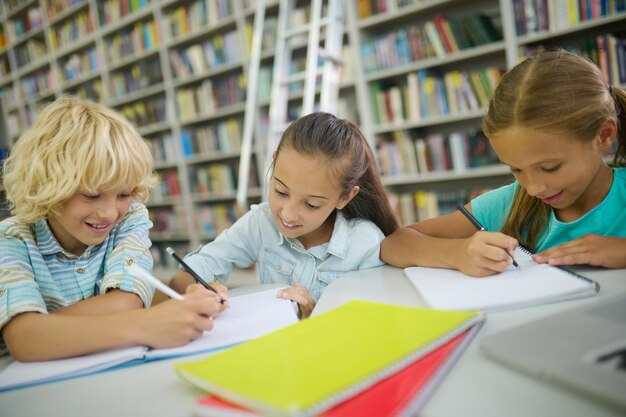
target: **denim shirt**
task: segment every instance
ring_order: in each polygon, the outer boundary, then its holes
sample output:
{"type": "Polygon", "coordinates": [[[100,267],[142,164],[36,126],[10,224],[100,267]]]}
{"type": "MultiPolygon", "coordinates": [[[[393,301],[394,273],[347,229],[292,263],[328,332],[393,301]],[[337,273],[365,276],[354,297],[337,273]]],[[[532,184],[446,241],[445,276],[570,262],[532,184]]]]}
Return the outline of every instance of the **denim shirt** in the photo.
{"type": "Polygon", "coordinates": [[[267,203],[255,205],[231,227],[223,232],[212,242],[187,255],[185,259],[189,266],[205,279],[224,282],[235,267],[246,268],[257,262],[261,284],[273,283],[288,286],[298,283],[307,288],[311,297],[317,301],[328,284],[349,272],[384,265],[379,256],[380,244],[385,235],[375,224],[368,220],[358,219],[346,220],[342,213],[338,210],[330,242],[306,250],[298,239],[285,238],[278,230],[267,203]]]}

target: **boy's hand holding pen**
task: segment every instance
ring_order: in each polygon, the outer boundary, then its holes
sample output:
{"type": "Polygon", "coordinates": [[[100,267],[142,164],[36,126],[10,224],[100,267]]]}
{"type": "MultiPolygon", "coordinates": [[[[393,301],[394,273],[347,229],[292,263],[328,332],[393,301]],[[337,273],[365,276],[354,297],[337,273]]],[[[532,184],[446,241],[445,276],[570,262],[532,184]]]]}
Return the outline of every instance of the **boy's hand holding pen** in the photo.
{"type": "Polygon", "coordinates": [[[183,268],[186,272],[190,274],[197,283],[204,288],[217,294],[220,298],[220,302],[223,306],[228,308],[227,287],[222,284],[218,282],[213,282],[210,284],[203,279],[180,257],[179,257],[171,247],[167,247],[166,252],[172,256],[183,268]]]}

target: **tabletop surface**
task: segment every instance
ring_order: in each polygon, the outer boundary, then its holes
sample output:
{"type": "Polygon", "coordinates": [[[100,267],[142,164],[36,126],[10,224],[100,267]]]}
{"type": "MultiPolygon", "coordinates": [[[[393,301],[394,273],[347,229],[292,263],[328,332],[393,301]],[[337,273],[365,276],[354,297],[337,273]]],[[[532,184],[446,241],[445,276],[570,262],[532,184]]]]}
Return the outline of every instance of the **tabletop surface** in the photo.
{"type": "MultiPolygon", "coordinates": [[[[600,283],[600,292],[592,297],[517,309],[488,314],[487,321],[477,336],[443,380],[421,412],[419,416],[509,416],[558,416],[579,417],[624,416],[620,412],[553,384],[518,372],[490,360],[480,352],[479,343],[481,338],[505,329],[562,311],[596,302],[600,299],[626,290],[626,270],[607,270],[591,268],[576,268],[578,272],[600,283]]],[[[0,415],[33,417],[40,416],[88,417],[109,416],[139,416],[162,417],[193,416],[194,402],[204,394],[176,376],[172,364],[196,359],[204,355],[158,361],[63,381],[0,393],[0,415]]],[[[423,302],[401,269],[385,266],[352,273],[330,284],[316,306],[313,316],[332,309],[352,299],[358,299],[410,306],[424,306],[423,302]]],[[[10,358],[0,358],[0,370],[10,362],[10,358]]]]}

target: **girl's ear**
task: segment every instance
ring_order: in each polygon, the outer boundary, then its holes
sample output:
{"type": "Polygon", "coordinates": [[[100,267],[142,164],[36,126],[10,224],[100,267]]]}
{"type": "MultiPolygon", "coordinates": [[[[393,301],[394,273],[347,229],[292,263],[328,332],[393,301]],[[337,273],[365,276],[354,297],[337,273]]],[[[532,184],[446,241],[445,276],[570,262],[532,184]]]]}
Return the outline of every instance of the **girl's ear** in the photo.
{"type": "Polygon", "coordinates": [[[597,137],[598,143],[598,147],[603,151],[608,151],[610,150],[618,132],[616,119],[611,118],[607,118],[602,125],[598,133],[597,137]]]}
{"type": "Polygon", "coordinates": [[[360,187],[358,186],[354,186],[349,193],[345,196],[341,198],[336,208],[340,210],[344,208],[358,193],[360,191],[360,187]]]}

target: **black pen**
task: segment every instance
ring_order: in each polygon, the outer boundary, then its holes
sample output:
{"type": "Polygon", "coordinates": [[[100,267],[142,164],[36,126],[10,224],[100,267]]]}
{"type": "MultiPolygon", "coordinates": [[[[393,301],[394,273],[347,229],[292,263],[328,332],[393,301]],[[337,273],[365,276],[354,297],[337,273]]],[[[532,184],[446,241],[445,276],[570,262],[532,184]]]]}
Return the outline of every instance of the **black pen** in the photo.
{"type": "MultiPolygon", "coordinates": [[[[457,207],[466,218],[475,226],[478,231],[486,231],[485,227],[461,204],[459,203],[457,207]]],[[[513,256],[513,255],[506,251],[507,254],[511,257],[513,265],[518,268],[521,269],[516,261],[513,256]]]]}
{"type": "MultiPolygon", "coordinates": [[[[184,262],[182,258],[179,257],[171,247],[167,247],[166,252],[172,256],[185,270],[187,272],[192,275],[192,276],[198,283],[202,285],[207,289],[212,291],[219,295],[217,291],[209,284],[205,281],[188,265],[184,262]]],[[[221,299],[221,303],[223,304],[225,300],[221,299]]]]}

